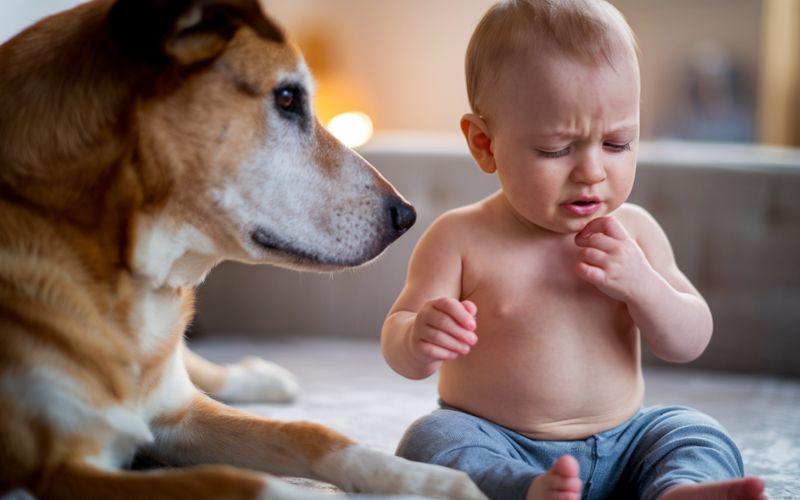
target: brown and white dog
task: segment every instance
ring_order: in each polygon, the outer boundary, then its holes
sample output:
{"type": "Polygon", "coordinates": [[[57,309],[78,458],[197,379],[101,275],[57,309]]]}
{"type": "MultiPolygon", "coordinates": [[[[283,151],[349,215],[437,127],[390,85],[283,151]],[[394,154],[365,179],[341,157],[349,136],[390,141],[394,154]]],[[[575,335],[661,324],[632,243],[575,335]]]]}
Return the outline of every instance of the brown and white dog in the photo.
{"type": "Polygon", "coordinates": [[[334,270],[364,263],[376,256],[414,222],[414,211],[368,163],[333,139],[316,121],[310,106],[313,85],[302,58],[254,0],[96,0],[39,22],[0,47],[0,494],[22,490],[42,499],[143,498],[309,499],[328,496],[287,484],[268,474],[310,477],[335,484],[346,491],[418,494],[442,498],[479,499],[484,497],[463,473],[374,452],[319,424],[267,420],[225,406],[198,390],[187,375],[187,366],[219,370],[184,351],[183,333],[192,313],[193,289],[223,258],[307,270],[334,270]],[[137,449],[169,464],[190,467],[141,472],[124,470],[137,449]]]}

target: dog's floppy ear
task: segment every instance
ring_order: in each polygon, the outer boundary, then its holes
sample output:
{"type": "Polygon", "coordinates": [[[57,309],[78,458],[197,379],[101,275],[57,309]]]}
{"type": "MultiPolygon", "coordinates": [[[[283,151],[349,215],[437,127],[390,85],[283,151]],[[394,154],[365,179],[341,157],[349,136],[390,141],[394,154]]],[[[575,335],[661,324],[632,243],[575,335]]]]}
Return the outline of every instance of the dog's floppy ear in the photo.
{"type": "Polygon", "coordinates": [[[169,60],[185,65],[208,61],[219,55],[239,28],[246,25],[253,29],[258,35],[266,39],[281,42],[285,40],[282,30],[264,14],[257,0],[117,0],[109,15],[109,28],[112,35],[128,53],[154,62],[169,60]]]}

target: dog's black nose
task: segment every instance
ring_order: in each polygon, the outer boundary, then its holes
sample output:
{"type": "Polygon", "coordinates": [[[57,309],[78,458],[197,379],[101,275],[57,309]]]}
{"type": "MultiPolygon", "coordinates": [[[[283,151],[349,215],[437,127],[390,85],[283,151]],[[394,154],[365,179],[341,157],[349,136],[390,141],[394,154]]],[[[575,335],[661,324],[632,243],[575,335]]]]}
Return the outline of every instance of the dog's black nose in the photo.
{"type": "Polygon", "coordinates": [[[392,225],[398,234],[402,234],[412,227],[416,220],[416,211],[412,206],[399,199],[389,204],[389,209],[392,225]]]}

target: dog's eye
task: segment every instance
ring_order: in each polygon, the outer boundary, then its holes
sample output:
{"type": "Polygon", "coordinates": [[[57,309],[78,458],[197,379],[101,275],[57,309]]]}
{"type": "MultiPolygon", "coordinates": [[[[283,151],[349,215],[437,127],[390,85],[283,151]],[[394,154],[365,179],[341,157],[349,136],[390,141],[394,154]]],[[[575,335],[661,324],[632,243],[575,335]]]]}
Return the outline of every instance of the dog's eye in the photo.
{"type": "Polygon", "coordinates": [[[284,84],[274,89],[273,93],[274,105],[281,117],[299,125],[304,130],[308,130],[310,113],[307,103],[308,98],[304,88],[296,83],[284,84]]]}
{"type": "Polygon", "coordinates": [[[286,111],[290,111],[295,101],[295,92],[291,89],[287,88],[283,88],[276,91],[275,99],[277,107],[281,109],[286,111]]]}
{"type": "Polygon", "coordinates": [[[274,99],[275,105],[279,111],[288,117],[295,116],[301,116],[305,113],[304,94],[303,88],[295,84],[289,84],[280,86],[274,90],[274,99]]]}

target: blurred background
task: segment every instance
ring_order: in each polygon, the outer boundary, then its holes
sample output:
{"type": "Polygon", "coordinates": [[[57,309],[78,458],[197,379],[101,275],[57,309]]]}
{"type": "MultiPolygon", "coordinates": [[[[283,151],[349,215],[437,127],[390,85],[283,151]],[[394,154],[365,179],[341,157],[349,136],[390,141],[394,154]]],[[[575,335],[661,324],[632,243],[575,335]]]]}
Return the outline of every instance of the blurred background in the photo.
{"type": "MultiPolygon", "coordinates": [[[[640,42],[642,74],[642,139],[669,138],[799,144],[798,62],[800,58],[800,2],[791,0],[611,0],[627,18],[640,42]]],[[[492,4],[493,0],[335,0],[268,1],[268,10],[284,23],[305,51],[319,80],[321,96],[339,95],[339,106],[359,106],[371,116],[377,130],[405,130],[443,132],[456,131],[459,117],[467,110],[463,74],[463,56],[470,34],[483,12],[492,4]]],[[[327,98],[321,111],[328,113],[327,98]]]]}
{"type": "MultiPolygon", "coordinates": [[[[800,0],[611,0],[625,15],[639,39],[642,74],[642,144],[636,188],[631,199],[652,211],[669,235],[680,267],[705,295],[715,316],[715,337],[697,367],[800,376],[800,152],[800,42],[800,0]]],[[[457,129],[460,118],[468,109],[463,73],[464,51],[473,28],[493,0],[263,0],[267,10],[303,49],[318,82],[317,107],[321,120],[373,163],[418,208],[418,223],[373,265],[334,275],[301,274],[278,269],[226,263],[215,269],[200,289],[197,316],[191,333],[196,337],[314,335],[378,339],[383,318],[403,285],[408,258],[420,234],[442,211],[477,200],[498,188],[494,177],[482,175],[472,163],[457,129]]],[[[0,40],[5,40],[30,23],[50,13],[80,3],[75,0],[1,0],[0,40]]]]}
{"type": "MultiPolygon", "coordinates": [[[[642,139],[663,138],[726,141],[761,142],[799,146],[800,93],[800,1],[790,0],[610,0],[622,11],[638,36],[641,51],[642,83],[642,139]]],[[[267,11],[280,21],[304,51],[318,82],[318,111],[326,123],[340,113],[363,111],[372,121],[375,131],[456,132],[459,117],[468,110],[463,75],[463,55],[472,29],[493,0],[263,0],[267,11]]],[[[75,5],[77,0],[4,0],[0,20],[0,40],[5,40],[28,24],[52,12],[75,5]]]]}

